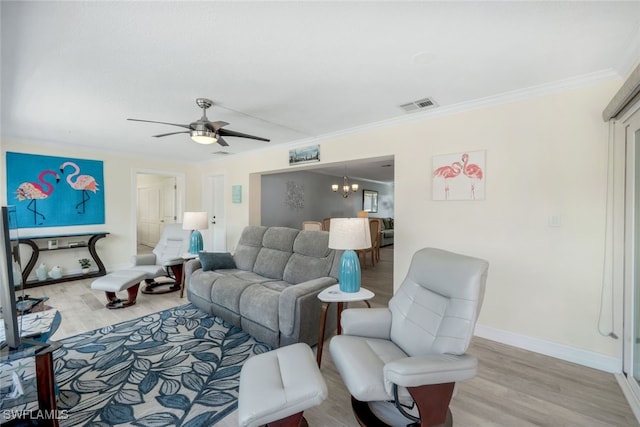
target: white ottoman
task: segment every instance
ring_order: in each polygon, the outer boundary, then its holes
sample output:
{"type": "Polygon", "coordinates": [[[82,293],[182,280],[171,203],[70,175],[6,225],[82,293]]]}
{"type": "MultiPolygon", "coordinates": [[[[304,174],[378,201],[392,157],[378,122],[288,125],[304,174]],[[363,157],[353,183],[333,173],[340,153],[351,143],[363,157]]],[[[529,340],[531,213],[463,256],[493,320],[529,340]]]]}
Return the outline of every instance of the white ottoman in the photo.
{"type": "Polygon", "coordinates": [[[135,304],[139,288],[140,282],[146,277],[145,273],[132,270],[123,270],[108,274],[93,281],[91,285],[92,289],[105,291],[107,302],[106,307],[110,309],[124,308],[135,304]],[[128,300],[124,301],[117,298],[116,292],[127,290],[128,294],[128,300]]]}
{"type": "Polygon", "coordinates": [[[271,426],[299,426],[301,421],[307,422],[303,417],[304,410],[320,404],[327,398],[328,393],[326,383],[320,372],[311,349],[307,344],[297,343],[255,356],[246,361],[241,370],[239,393],[238,413],[239,425],[243,427],[255,427],[267,424],[271,426]]]}

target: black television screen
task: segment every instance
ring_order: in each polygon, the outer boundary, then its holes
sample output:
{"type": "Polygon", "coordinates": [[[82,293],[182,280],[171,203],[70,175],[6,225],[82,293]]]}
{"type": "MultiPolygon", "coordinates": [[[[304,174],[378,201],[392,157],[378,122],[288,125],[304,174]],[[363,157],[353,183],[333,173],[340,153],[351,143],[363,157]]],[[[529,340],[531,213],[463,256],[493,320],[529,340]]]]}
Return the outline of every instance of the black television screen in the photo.
{"type": "Polygon", "coordinates": [[[12,348],[18,348],[20,345],[20,333],[17,314],[16,301],[16,291],[22,287],[22,270],[20,262],[20,256],[18,234],[17,218],[15,206],[1,207],[0,242],[0,305],[2,309],[2,316],[5,335],[4,342],[0,342],[0,346],[8,345],[12,348]]]}

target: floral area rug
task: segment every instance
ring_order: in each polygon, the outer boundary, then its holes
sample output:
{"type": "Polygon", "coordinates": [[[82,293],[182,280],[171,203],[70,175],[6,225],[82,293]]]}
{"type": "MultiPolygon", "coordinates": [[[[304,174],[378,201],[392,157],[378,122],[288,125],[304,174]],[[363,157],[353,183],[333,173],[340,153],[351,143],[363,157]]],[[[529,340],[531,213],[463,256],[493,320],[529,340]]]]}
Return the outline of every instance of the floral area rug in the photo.
{"type": "Polygon", "coordinates": [[[213,425],[237,408],[240,370],[244,361],[253,355],[269,351],[270,347],[257,341],[240,329],[205,313],[190,304],[61,340],[63,345],[54,355],[56,379],[59,390],[58,409],[67,411],[68,418],[60,421],[61,426],[105,427],[110,426],[180,426],[189,427],[213,425]]]}

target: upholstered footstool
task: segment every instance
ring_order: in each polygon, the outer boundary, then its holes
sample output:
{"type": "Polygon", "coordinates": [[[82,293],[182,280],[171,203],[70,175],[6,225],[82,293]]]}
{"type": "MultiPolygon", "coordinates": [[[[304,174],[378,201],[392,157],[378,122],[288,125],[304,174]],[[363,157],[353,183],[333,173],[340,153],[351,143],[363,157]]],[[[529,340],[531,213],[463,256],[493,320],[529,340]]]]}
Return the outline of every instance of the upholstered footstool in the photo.
{"type": "Polygon", "coordinates": [[[107,302],[106,307],[110,309],[124,308],[135,304],[139,288],[140,283],[145,277],[145,273],[132,270],[123,270],[108,274],[99,278],[92,282],[92,289],[105,291],[107,302]],[[127,289],[128,295],[128,300],[124,301],[117,298],[116,293],[127,289]]]}
{"type": "Polygon", "coordinates": [[[238,412],[239,426],[244,427],[255,427],[263,425],[276,426],[292,426],[306,425],[303,415],[304,410],[318,405],[324,401],[328,394],[326,383],[320,372],[311,349],[307,344],[297,343],[255,356],[247,360],[241,370],[239,393],[238,412]]]}

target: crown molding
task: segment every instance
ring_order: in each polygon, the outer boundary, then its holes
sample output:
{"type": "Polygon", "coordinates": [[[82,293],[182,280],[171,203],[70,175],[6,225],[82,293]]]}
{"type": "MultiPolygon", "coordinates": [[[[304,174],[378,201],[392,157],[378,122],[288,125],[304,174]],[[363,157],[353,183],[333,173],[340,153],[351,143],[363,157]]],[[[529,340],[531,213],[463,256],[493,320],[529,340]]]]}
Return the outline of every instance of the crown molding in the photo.
{"type": "MultiPolygon", "coordinates": [[[[612,68],[561,80],[507,92],[500,94],[446,106],[442,106],[422,112],[418,112],[407,115],[325,134],[293,141],[288,143],[237,154],[236,156],[242,156],[255,155],[256,153],[295,148],[306,145],[319,143],[337,138],[404,124],[414,123],[431,119],[444,117],[484,108],[562,92],[622,78],[619,73],[612,68]]],[[[219,161],[224,159],[215,159],[219,161]]]]}

